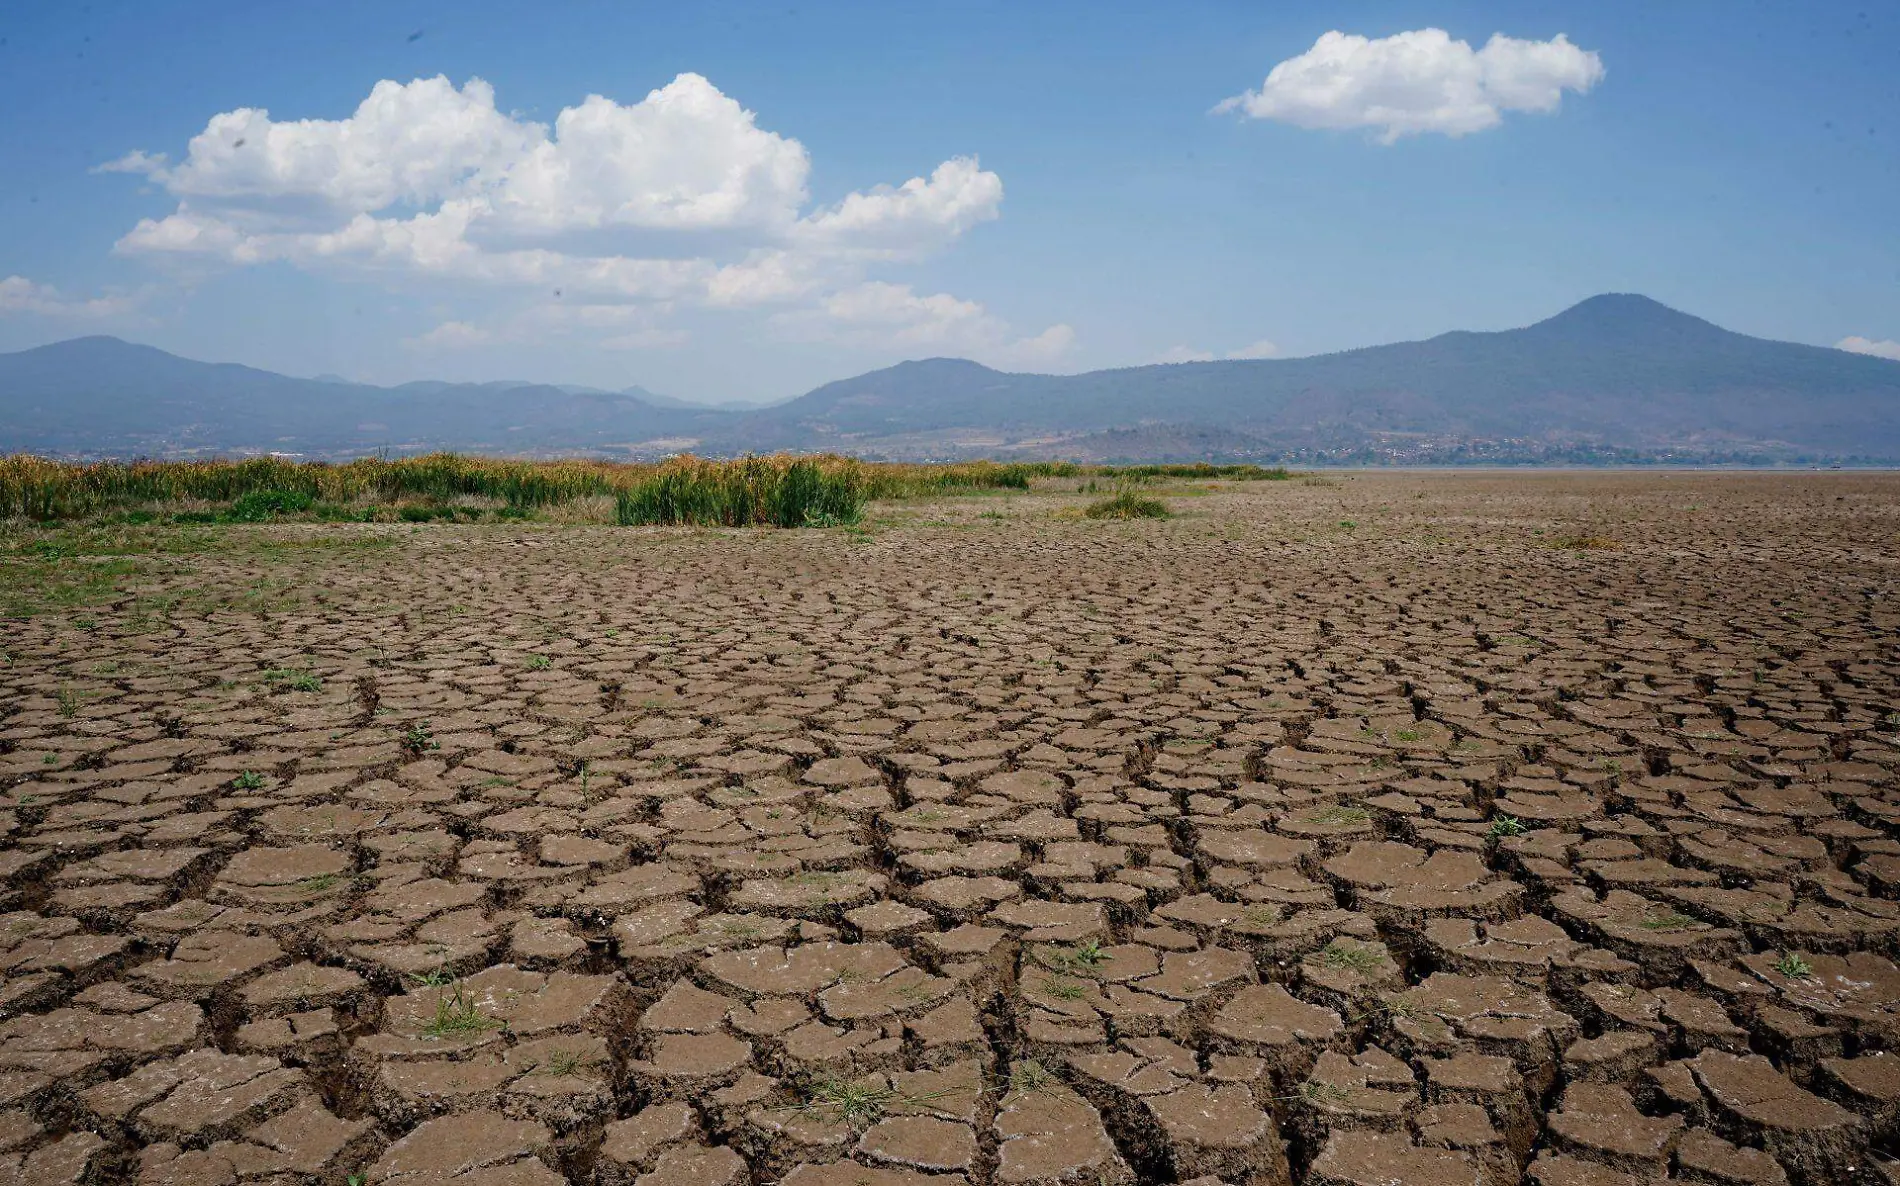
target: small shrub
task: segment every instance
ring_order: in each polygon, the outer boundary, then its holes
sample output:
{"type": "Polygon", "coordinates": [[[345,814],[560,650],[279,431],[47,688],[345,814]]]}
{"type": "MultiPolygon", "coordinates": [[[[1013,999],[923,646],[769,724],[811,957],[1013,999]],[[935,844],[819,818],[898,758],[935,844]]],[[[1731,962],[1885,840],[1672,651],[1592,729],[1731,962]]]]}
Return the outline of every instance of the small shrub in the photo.
{"type": "Polygon", "coordinates": [[[401,743],[404,749],[416,756],[432,750],[440,749],[440,743],[434,739],[427,723],[423,722],[412,726],[404,733],[401,743]]]}
{"type": "Polygon", "coordinates": [[[1140,495],[1131,489],[1123,489],[1111,497],[1094,502],[1084,509],[1084,515],[1091,519],[1103,520],[1166,519],[1171,517],[1171,512],[1165,503],[1157,499],[1140,495]]]}
{"type": "Polygon", "coordinates": [[[283,514],[298,513],[309,510],[316,501],[308,494],[297,491],[272,489],[252,491],[240,496],[232,502],[228,517],[236,522],[264,522],[283,514]]]}

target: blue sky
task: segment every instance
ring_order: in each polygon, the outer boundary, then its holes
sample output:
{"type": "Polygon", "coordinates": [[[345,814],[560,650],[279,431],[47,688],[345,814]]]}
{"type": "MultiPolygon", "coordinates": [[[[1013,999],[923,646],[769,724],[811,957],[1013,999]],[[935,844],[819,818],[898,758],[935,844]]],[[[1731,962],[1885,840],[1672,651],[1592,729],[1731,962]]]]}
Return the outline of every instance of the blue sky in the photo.
{"type": "Polygon", "coordinates": [[[521,377],[728,399],[772,399],[907,357],[956,354],[1015,369],[1068,371],[1203,356],[1289,356],[1534,321],[1598,291],[1638,291],[1736,330],[1788,340],[1900,352],[1900,7],[1870,3],[1393,3],[943,4],[339,3],[226,3],[10,3],[0,21],[0,350],[104,331],[201,358],[379,381],[521,377]]]}

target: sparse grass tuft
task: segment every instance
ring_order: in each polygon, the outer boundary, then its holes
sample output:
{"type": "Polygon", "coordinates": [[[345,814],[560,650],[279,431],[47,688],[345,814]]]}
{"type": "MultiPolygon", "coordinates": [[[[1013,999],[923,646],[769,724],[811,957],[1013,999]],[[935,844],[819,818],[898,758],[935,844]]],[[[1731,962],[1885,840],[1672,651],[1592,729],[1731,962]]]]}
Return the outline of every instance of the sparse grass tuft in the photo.
{"type": "Polygon", "coordinates": [[[547,1055],[546,1060],[535,1067],[533,1072],[554,1077],[565,1077],[575,1075],[594,1061],[592,1056],[586,1051],[578,1050],[556,1049],[547,1055]]]}
{"type": "Polygon", "coordinates": [[[273,688],[298,692],[317,692],[321,690],[321,682],[312,672],[300,669],[272,669],[264,672],[263,677],[273,688]]]}
{"type": "Polygon", "coordinates": [[[1342,1105],[1352,1100],[1352,1091],[1348,1087],[1321,1080],[1308,1080],[1300,1087],[1300,1095],[1309,1102],[1318,1105],[1342,1105]]]}
{"type": "Polygon", "coordinates": [[[1157,499],[1140,495],[1134,489],[1124,487],[1111,497],[1093,502],[1082,511],[1087,518],[1101,520],[1167,519],[1173,515],[1165,503],[1157,499]]]}
{"type": "Polygon", "coordinates": [[[1010,1069],[1008,1086],[1004,1099],[1005,1104],[1013,1097],[1018,1098],[1036,1094],[1047,1089],[1056,1083],[1056,1077],[1040,1062],[1033,1060],[1023,1060],[1013,1064],[1010,1069]]]}
{"type": "Polygon", "coordinates": [[[1639,926],[1650,931],[1666,932],[1686,929],[1697,925],[1698,920],[1694,917],[1671,910],[1665,910],[1658,913],[1646,913],[1639,922],[1639,926]]]}
{"type": "Polygon", "coordinates": [[[822,1114],[837,1123],[853,1128],[865,1127],[878,1121],[899,1093],[886,1086],[827,1079],[816,1083],[801,1103],[794,1106],[796,1110],[822,1114]]]}
{"type": "Polygon", "coordinates": [[[65,718],[71,718],[77,715],[86,698],[85,694],[68,685],[62,684],[55,695],[60,715],[65,718]]]}
{"type": "Polygon", "coordinates": [[[1305,818],[1308,823],[1325,826],[1352,826],[1367,823],[1371,819],[1370,814],[1365,808],[1341,804],[1337,804],[1309,813],[1305,818]]]}
{"type": "Polygon", "coordinates": [[[475,1001],[466,996],[460,983],[452,981],[446,994],[438,988],[434,1016],[422,1030],[423,1037],[435,1038],[468,1036],[506,1027],[502,1020],[482,1016],[475,1001]]]}
{"type": "Polygon", "coordinates": [[[261,773],[246,770],[242,772],[232,780],[231,786],[235,789],[242,790],[259,790],[265,786],[265,778],[261,773]]]}
{"type": "Polygon", "coordinates": [[[1037,949],[1037,959],[1046,966],[1059,971],[1068,971],[1097,968],[1110,961],[1111,957],[1103,947],[1099,940],[1092,939],[1065,946],[1047,946],[1037,949]]]}
{"type": "Polygon", "coordinates": [[[1553,542],[1555,546],[1566,549],[1583,551],[1598,550],[1616,550],[1622,547],[1620,542],[1610,537],[1591,534],[1559,536],[1553,542]]]}
{"type": "Polygon", "coordinates": [[[1376,949],[1342,937],[1335,939],[1319,951],[1320,961],[1329,968],[1344,969],[1362,973],[1369,972],[1379,967],[1384,960],[1376,949]]]}

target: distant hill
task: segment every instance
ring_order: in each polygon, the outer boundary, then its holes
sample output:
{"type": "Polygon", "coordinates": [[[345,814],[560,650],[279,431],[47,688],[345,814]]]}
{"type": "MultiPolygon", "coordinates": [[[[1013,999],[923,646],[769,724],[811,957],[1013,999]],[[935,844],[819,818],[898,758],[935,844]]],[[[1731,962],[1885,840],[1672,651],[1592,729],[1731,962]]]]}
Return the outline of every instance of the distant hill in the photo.
{"type": "Polygon", "coordinates": [[[426,381],[385,388],[324,379],[299,379],[238,365],[201,363],[109,337],[87,337],[0,356],[0,451],[169,456],[216,452],[272,450],[310,455],[354,455],[386,448],[398,452],[437,448],[522,452],[624,450],[628,445],[702,433],[707,413],[657,407],[624,393],[583,391],[523,382],[460,384],[426,381]]]}
{"type": "Polygon", "coordinates": [[[1349,454],[1379,442],[1402,451],[1405,442],[1517,442],[1520,453],[1564,448],[1900,457],[1900,363],[1826,348],[1768,341],[1736,334],[1638,295],[1596,296],[1533,326],[1496,333],[1452,332],[1431,339],[1306,358],[1220,361],[1145,366],[1067,376],[1007,374],[954,358],[912,362],[834,383],[752,417],[744,427],[748,440],[913,451],[976,434],[1007,441],[1042,438],[1041,451],[1063,451],[1049,436],[1083,436],[1144,425],[1203,426],[1259,438],[1275,453],[1349,454]]]}
{"type": "Polygon", "coordinates": [[[0,356],[0,449],[88,455],[166,455],[263,450],[343,457],[382,448],[653,455],[689,448],[706,453],[825,448],[884,457],[1065,456],[1085,460],[1579,461],[1900,459],[1900,362],[1736,334],[1638,295],[1596,296],[1535,325],[1498,332],[1452,332],[1430,339],[1305,358],[1169,364],[1060,376],[1004,373],[956,358],[915,361],[835,382],[776,406],[753,410],[698,405],[632,388],[618,392],[507,381],[473,384],[418,382],[392,388],[292,378],[246,367],[196,362],[110,338],[84,338],[0,356]]]}

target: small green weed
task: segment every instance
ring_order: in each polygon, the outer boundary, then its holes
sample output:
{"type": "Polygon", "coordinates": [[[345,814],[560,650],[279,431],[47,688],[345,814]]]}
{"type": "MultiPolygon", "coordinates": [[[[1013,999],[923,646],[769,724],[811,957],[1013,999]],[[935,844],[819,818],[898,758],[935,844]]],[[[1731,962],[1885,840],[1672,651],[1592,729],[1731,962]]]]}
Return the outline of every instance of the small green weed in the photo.
{"type": "Polygon", "coordinates": [[[56,695],[59,712],[62,717],[69,718],[76,716],[79,710],[83,706],[86,695],[68,685],[61,685],[56,695]]]}
{"type": "Polygon", "coordinates": [[[1100,967],[1112,958],[1103,947],[1099,940],[1091,939],[1063,947],[1049,946],[1038,949],[1038,959],[1047,966],[1060,971],[1067,971],[1100,967]]]}
{"type": "Polygon", "coordinates": [[[1772,965],[1777,972],[1790,979],[1803,979],[1813,976],[1813,967],[1799,953],[1785,952],[1772,965]]]}
{"type": "Polygon", "coordinates": [[[435,740],[427,722],[421,722],[410,727],[403,735],[401,745],[410,753],[418,755],[430,751],[440,749],[440,743],[435,740]]]}
{"type": "Polygon", "coordinates": [[[317,676],[307,670],[299,669],[272,669],[264,672],[263,677],[274,689],[312,693],[321,691],[321,683],[317,676]]]}
{"type": "Polygon", "coordinates": [[[1508,815],[1497,815],[1490,823],[1486,835],[1494,840],[1521,835],[1529,829],[1515,817],[1508,815]]]}
{"type": "Polygon", "coordinates": [[[265,785],[265,778],[261,773],[246,770],[233,779],[231,785],[234,789],[243,790],[261,790],[265,785]]]}

